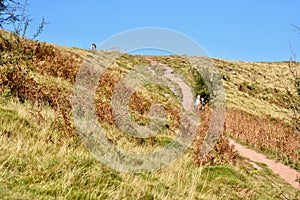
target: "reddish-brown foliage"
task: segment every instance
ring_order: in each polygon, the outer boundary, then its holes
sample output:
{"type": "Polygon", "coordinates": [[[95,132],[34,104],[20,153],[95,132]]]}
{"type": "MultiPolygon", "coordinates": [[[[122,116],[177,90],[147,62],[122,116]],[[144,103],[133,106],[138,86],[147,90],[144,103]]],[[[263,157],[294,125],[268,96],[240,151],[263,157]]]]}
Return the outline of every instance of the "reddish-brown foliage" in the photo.
{"type": "MultiPolygon", "coordinates": [[[[66,134],[66,136],[74,136],[74,129],[71,111],[71,88],[69,87],[45,81],[37,81],[32,74],[38,74],[42,77],[52,76],[61,78],[73,83],[77,72],[83,60],[81,56],[71,52],[62,50],[48,44],[29,41],[22,44],[25,45],[18,49],[10,40],[1,38],[0,46],[1,52],[0,84],[2,92],[7,89],[22,101],[28,100],[35,104],[48,104],[55,110],[56,118],[54,125],[66,134]]],[[[299,164],[299,157],[300,151],[299,147],[300,135],[294,133],[282,123],[268,119],[261,119],[241,111],[232,110],[228,110],[226,119],[225,132],[230,134],[233,137],[264,150],[275,152],[279,158],[287,162],[291,161],[299,164]]],[[[210,112],[206,108],[201,114],[201,125],[197,134],[193,147],[195,154],[194,160],[197,164],[204,163],[217,164],[215,163],[233,162],[236,155],[226,139],[221,135],[220,140],[211,153],[203,161],[198,158],[199,150],[209,124],[210,112]]],[[[97,92],[96,104],[98,117],[100,121],[114,124],[111,108],[111,98],[114,86],[122,76],[122,71],[117,69],[105,71],[101,78],[97,92]]],[[[165,109],[167,114],[173,122],[169,128],[171,134],[178,128],[180,119],[180,113],[178,109],[174,108],[173,102],[169,101],[163,102],[157,101],[152,97],[141,96],[136,92],[131,97],[129,105],[132,110],[142,114],[148,110],[151,104],[156,103],[162,103],[165,109]]],[[[139,57],[134,57],[132,65],[140,63],[145,58],[139,57]]],[[[125,61],[128,62],[126,55],[125,61]]]]}
{"type": "MultiPolygon", "coordinates": [[[[106,122],[112,125],[115,125],[114,118],[113,119],[111,100],[113,93],[114,88],[123,75],[119,70],[114,68],[115,69],[109,69],[105,71],[102,75],[97,88],[96,93],[97,93],[95,102],[96,108],[96,113],[98,118],[100,122],[106,122]]],[[[166,115],[174,122],[168,127],[171,135],[179,127],[180,115],[180,111],[174,107],[173,102],[169,101],[164,102],[157,99],[154,94],[149,96],[143,96],[140,92],[135,91],[130,98],[128,106],[133,113],[136,118],[141,121],[146,120],[150,107],[155,104],[159,104],[163,106],[166,112],[166,115]]],[[[145,125],[144,123],[140,125],[145,125]]]]}
{"type": "Polygon", "coordinates": [[[199,157],[200,149],[206,134],[207,129],[208,130],[210,122],[211,113],[208,107],[205,108],[205,109],[200,112],[200,123],[201,123],[199,127],[192,146],[193,147],[194,155],[193,157],[196,164],[199,165],[211,165],[222,164],[227,163],[234,164],[237,156],[237,154],[234,150],[233,146],[229,144],[229,142],[227,138],[222,134],[221,134],[217,143],[211,151],[206,157],[202,159],[199,157]]]}
{"type": "Polygon", "coordinates": [[[262,150],[266,150],[276,154],[278,159],[291,164],[291,160],[294,164],[299,165],[300,153],[300,137],[299,133],[295,133],[290,129],[283,123],[278,120],[272,120],[268,118],[261,118],[252,115],[245,112],[231,109],[229,109],[226,115],[226,119],[225,132],[229,133],[232,137],[238,139],[243,142],[254,146],[262,150]]]}
{"type": "Polygon", "coordinates": [[[16,97],[21,101],[29,100],[36,105],[41,105],[46,104],[51,106],[55,110],[56,118],[54,125],[64,132],[67,136],[73,136],[74,132],[74,128],[72,124],[71,115],[71,101],[70,97],[71,93],[71,88],[63,85],[55,84],[49,76],[58,77],[68,81],[72,83],[83,59],[78,55],[69,51],[63,51],[51,45],[44,43],[21,39],[16,36],[9,38],[1,33],[0,47],[1,51],[1,61],[2,67],[0,68],[1,80],[0,78],[1,87],[0,91],[9,90],[12,95],[16,97]],[[43,79],[44,76],[44,80],[37,80],[39,79],[43,79]],[[39,78],[36,77],[37,74],[39,78]]]}

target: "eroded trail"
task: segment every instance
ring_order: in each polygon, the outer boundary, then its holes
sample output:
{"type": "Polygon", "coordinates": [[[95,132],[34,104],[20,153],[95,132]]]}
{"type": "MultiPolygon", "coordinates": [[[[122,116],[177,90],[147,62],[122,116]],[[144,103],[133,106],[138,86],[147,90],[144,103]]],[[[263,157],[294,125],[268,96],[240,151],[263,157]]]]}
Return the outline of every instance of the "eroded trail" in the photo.
{"type": "Polygon", "coordinates": [[[263,163],[267,165],[269,169],[271,169],[274,173],[279,175],[280,177],[293,186],[298,189],[300,189],[300,184],[295,180],[300,177],[300,173],[293,169],[287,166],[286,166],[279,162],[269,159],[264,155],[259,153],[233,141],[234,140],[229,140],[230,144],[234,145],[235,149],[240,155],[249,159],[252,161],[257,162],[263,163]]]}
{"type": "MultiPolygon", "coordinates": [[[[300,179],[300,173],[297,171],[274,160],[268,159],[265,155],[261,154],[242,145],[232,140],[229,140],[230,144],[234,146],[235,150],[242,156],[251,160],[251,161],[263,163],[267,165],[269,169],[271,169],[274,173],[279,175],[281,178],[294,187],[300,190],[300,183],[295,180],[300,179]]],[[[177,83],[181,89],[183,97],[182,102],[184,109],[188,110],[192,108],[193,102],[193,95],[191,89],[181,78],[177,77],[173,74],[173,69],[165,65],[158,63],[154,61],[154,62],[150,64],[158,64],[163,66],[165,70],[164,72],[164,76],[177,83]]]]}
{"type": "Polygon", "coordinates": [[[179,77],[174,75],[173,72],[174,72],[173,69],[165,65],[163,65],[165,71],[164,72],[164,76],[168,78],[172,81],[177,83],[180,88],[182,92],[182,105],[185,110],[190,110],[192,109],[193,101],[193,94],[191,88],[179,77]]]}

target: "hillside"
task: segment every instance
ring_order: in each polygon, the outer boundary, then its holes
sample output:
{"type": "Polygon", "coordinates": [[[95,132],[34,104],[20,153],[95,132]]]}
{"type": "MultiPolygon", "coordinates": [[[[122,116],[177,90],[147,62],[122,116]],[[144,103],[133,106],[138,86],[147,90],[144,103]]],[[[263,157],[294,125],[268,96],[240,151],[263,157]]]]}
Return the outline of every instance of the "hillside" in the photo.
{"type": "MultiPolygon", "coordinates": [[[[116,171],[97,161],[86,148],[75,129],[71,110],[72,104],[71,98],[73,85],[79,69],[87,58],[97,55],[97,53],[82,49],[61,47],[14,37],[1,30],[1,58],[0,81],[1,85],[0,112],[1,125],[0,130],[0,195],[1,199],[259,199],[299,199],[299,191],[283,181],[263,164],[257,163],[262,170],[257,169],[248,161],[239,157],[233,152],[225,138],[221,137],[220,142],[202,165],[195,156],[207,127],[210,111],[208,107],[200,116],[203,122],[197,132],[200,139],[194,142],[192,148],[181,158],[167,167],[152,173],[137,173],[133,174],[116,171]]],[[[285,90],[285,85],[292,85],[287,62],[273,63],[254,63],[227,61],[219,59],[212,59],[223,78],[227,101],[226,123],[223,134],[262,151],[286,164],[290,165],[299,170],[299,134],[291,133],[290,122],[292,114],[285,90]]],[[[195,93],[204,92],[203,85],[197,83],[197,74],[190,73],[193,69],[184,57],[177,56],[147,57],[123,54],[105,70],[97,88],[95,104],[98,120],[107,132],[107,137],[113,145],[135,152],[149,152],[168,144],[174,137],[180,122],[180,103],[170,89],[151,84],[134,92],[129,102],[130,113],[138,125],[148,124],[151,114],[150,108],[152,104],[161,104],[165,110],[167,119],[161,132],[154,138],[140,139],[126,135],[117,128],[111,109],[111,97],[114,87],[123,76],[138,66],[155,62],[170,66],[193,87],[195,93]]],[[[103,52],[104,55],[112,57],[113,53],[103,52]]]]}
{"type": "MultiPolygon", "coordinates": [[[[226,61],[218,59],[214,59],[216,65],[221,71],[224,81],[224,87],[226,88],[227,102],[227,111],[226,130],[235,138],[247,144],[253,145],[266,152],[272,152],[276,154],[278,160],[282,160],[286,164],[294,163],[294,167],[299,170],[299,140],[300,142],[299,133],[290,130],[291,126],[291,120],[294,115],[290,98],[296,98],[297,94],[289,67],[289,62],[273,62],[275,63],[263,62],[256,63],[250,62],[240,62],[226,61]],[[286,95],[288,90],[293,96],[286,95]]],[[[300,63],[296,63],[298,67],[299,70],[300,63]]]]}
{"type": "Polygon", "coordinates": [[[293,112],[289,108],[289,102],[286,90],[286,86],[291,92],[294,83],[289,68],[289,62],[276,62],[272,63],[268,62],[241,62],[227,61],[218,59],[214,59],[216,66],[219,68],[225,79],[224,83],[226,90],[228,108],[234,108],[245,111],[251,114],[262,117],[269,116],[273,118],[284,120],[289,120],[293,112]]]}

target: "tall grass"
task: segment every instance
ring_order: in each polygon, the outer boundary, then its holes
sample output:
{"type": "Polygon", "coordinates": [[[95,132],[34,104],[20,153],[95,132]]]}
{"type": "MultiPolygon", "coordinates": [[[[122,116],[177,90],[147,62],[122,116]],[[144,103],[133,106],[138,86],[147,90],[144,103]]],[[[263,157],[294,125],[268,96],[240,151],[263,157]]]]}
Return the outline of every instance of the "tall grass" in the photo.
{"type": "Polygon", "coordinates": [[[54,118],[54,111],[49,107],[44,107],[41,112],[45,120],[42,124],[37,124],[29,111],[33,108],[28,103],[22,104],[13,100],[1,99],[0,117],[2,125],[0,131],[0,195],[1,199],[258,199],[256,198],[267,199],[283,198],[283,194],[293,200],[297,198],[296,190],[282,181],[276,176],[272,175],[266,167],[262,166],[263,170],[257,171],[249,163],[239,160],[235,166],[226,165],[214,166],[195,166],[190,152],[169,166],[156,172],[132,174],[115,171],[105,166],[93,158],[80,141],[72,140],[63,137],[52,125],[54,118]]]}
{"type": "MultiPolygon", "coordinates": [[[[224,152],[232,152],[225,142],[219,143],[210,158],[214,162],[206,162],[220,166],[203,165],[196,160],[196,164],[193,156],[200,144],[199,142],[181,158],[169,166],[153,173],[128,174],[115,171],[100,163],[90,154],[81,142],[75,131],[72,119],[70,98],[72,85],[77,71],[88,52],[83,50],[62,48],[47,44],[24,40],[24,47],[14,61],[9,58],[14,47],[11,40],[2,35],[0,46],[1,50],[1,63],[0,74],[1,78],[0,119],[0,199],[255,199],[259,198],[266,199],[282,198],[286,196],[292,199],[298,197],[296,190],[279,179],[262,166],[263,170],[257,171],[249,163],[235,158],[235,165],[222,157],[224,152]]],[[[158,94],[154,94],[155,87],[151,87],[146,93],[144,88],[137,92],[132,98],[129,105],[133,115],[140,124],[148,121],[140,111],[147,113],[147,109],[151,103],[156,102],[164,104],[169,118],[163,137],[154,140],[154,144],[150,141],[144,141],[143,144],[151,149],[164,145],[167,141],[166,136],[172,135],[172,131],[177,127],[180,117],[176,101],[172,99],[172,94],[164,88],[159,88],[158,94]],[[166,95],[170,95],[169,101],[166,101],[166,95]]],[[[113,137],[117,136],[120,132],[115,129],[110,109],[109,98],[113,86],[118,80],[121,74],[126,72],[134,67],[148,62],[145,58],[137,56],[123,55],[112,66],[116,71],[108,70],[104,77],[106,81],[100,84],[99,91],[103,99],[96,101],[104,113],[98,113],[99,121],[107,123],[108,129],[113,137]]],[[[141,142],[130,138],[125,138],[120,145],[125,148],[132,149],[141,142]]],[[[165,58],[166,63],[178,68],[185,61],[176,56],[173,64],[165,58]]],[[[181,72],[185,75],[187,80],[193,83],[193,77],[188,76],[189,68],[181,68],[181,72]]],[[[200,137],[205,132],[206,122],[200,130],[200,137]]]]}
{"type": "Polygon", "coordinates": [[[245,112],[229,109],[227,112],[226,123],[225,128],[225,132],[229,133],[233,138],[237,139],[243,143],[251,145],[264,152],[268,153],[285,164],[289,165],[293,167],[298,170],[300,170],[300,147],[299,143],[300,139],[300,135],[293,132],[293,130],[280,121],[273,120],[269,118],[258,118],[245,112]]]}

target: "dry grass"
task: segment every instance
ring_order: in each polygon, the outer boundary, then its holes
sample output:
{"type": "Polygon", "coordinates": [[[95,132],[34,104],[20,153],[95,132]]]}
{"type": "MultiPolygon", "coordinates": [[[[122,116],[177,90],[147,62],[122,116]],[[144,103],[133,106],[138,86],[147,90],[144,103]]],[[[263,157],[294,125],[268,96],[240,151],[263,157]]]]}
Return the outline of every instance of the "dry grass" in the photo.
{"type": "MultiPolygon", "coordinates": [[[[241,62],[227,61],[218,59],[214,59],[215,65],[219,68],[224,80],[223,82],[226,91],[228,111],[226,117],[226,132],[236,139],[244,143],[253,146],[257,149],[269,154],[272,157],[299,170],[300,142],[299,133],[293,131],[291,127],[293,115],[293,108],[289,98],[297,98],[292,75],[289,70],[289,62],[265,63],[241,62]],[[291,92],[292,97],[287,94],[287,90],[291,92]]],[[[299,62],[294,64],[299,66],[299,62]]]]}
{"type": "Polygon", "coordinates": [[[210,110],[207,106],[205,109],[200,112],[200,125],[197,132],[192,146],[194,150],[194,155],[193,157],[195,162],[198,166],[203,165],[212,165],[229,164],[234,165],[236,161],[238,155],[234,150],[234,146],[230,145],[228,140],[224,135],[223,133],[221,134],[219,139],[217,143],[211,151],[205,158],[201,159],[200,159],[199,155],[200,151],[200,148],[199,148],[202,144],[206,135],[207,130],[209,129],[210,124],[211,112],[210,110]]]}
{"type": "Polygon", "coordinates": [[[215,65],[219,68],[224,80],[224,86],[226,90],[227,100],[228,107],[238,109],[260,117],[264,117],[269,116],[277,119],[281,119],[287,121],[291,120],[292,113],[291,106],[288,99],[286,88],[290,91],[295,91],[294,85],[291,73],[289,71],[289,62],[265,63],[241,62],[227,61],[218,59],[214,59],[215,65]]]}
{"type": "Polygon", "coordinates": [[[53,110],[49,107],[44,107],[41,112],[45,120],[43,124],[36,123],[29,111],[33,108],[29,103],[21,104],[13,99],[1,98],[0,118],[2,125],[0,131],[0,195],[1,199],[255,199],[259,198],[266,199],[283,198],[283,194],[293,200],[297,198],[296,190],[268,171],[263,165],[263,171],[256,171],[248,162],[238,161],[235,167],[227,165],[204,167],[196,167],[191,158],[190,152],[171,165],[154,173],[146,173],[132,174],[117,172],[96,161],[80,142],[61,137],[60,133],[52,126],[55,116],[53,110]]]}
{"type": "MultiPolygon", "coordinates": [[[[154,173],[129,174],[117,172],[104,166],[95,160],[82,144],[75,132],[71,112],[70,93],[75,76],[82,62],[88,55],[88,51],[77,49],[71,49],[30,41],[24,41],[23,52],[16,52],[13,46],[9,46],[9,40],[2,40],[0,45],[1,51],[1,62],[3,66],[0,70],[1,84],[0,118],[1,122],[0,133],[0,198],[5,199],[187,199],[270,199],[288,197],[297,199],[297,191],[281,181],[264,167],[262,171],[255,171],[250,164],[237,160],[235,166],[229,166],[233,154],[225,141],[220,143],[211,155],[212,163],[217,163],[222,165],[208,167],[196,166],[193,160],[194,152],[190,151],[183,157],[168,167],[154,173]]],[[[108,136],[122,147],[140,152],[143,146],[151,150],[165,144],[168,140],[167,136],[172,136],[180,118],[178,103],[168,89],[153,86],[137,91],[131,99],[130,104],[131,114],[140,124],[147,123],[149,106],[153,103],[162,103],[167,112],[169,120],[161,137],[142,142],[128,137],[124,139],[123,134],[115,127],[111,113],[110,97],[114,84],[128,71],[141,64],[150,63],[144,57],[138,56],[122,55],[104,75],[98,91],[98,98],[96,102],[99,120],[103,122],[109,132],[108,136]],[[122,136],[123,140],[117,139],[118,135],[122,136]]],[[[225,84],[228,100],[228,107],[246,111],[260,117],[268,116],[288,121],[290,117],[289,106],[284,104],[285,97],[283,86],[271,80],[285,70],[285,63],[239,63],[215,60],[225,78],[225,84]],[[278,90],[281,98],[275,98],[275,93],[271,92],[278,90]],[[250,79],[257,74],[262,78],[250,79]],[[258,71],[261,66],[265,67],[262,71],[258,71]]],[[[182,57],[159,57],[158,60],[178,70],[192,86],[195,82],[194,77],[190,75],[191,66],[182,57]]],[[[270,131],[268,135],[270,141],[283,138],[286,145],[290,141],[289,137],[276,131],[283,131],[275,125],[276,132],[270,131]]],[[[256,128],[252,125],[258,122],[249,117],[243,124],[236,126],[238,131],[246,126],[256,128]]],[[[229,115],[231,120],[241,122],[241,116],[229,115]]],[[[276,145],[276,151],[285,153],[285,149],[276,145]]],[[[261,129],[265,130],[265,124],[261,123],[261,129]]],[[[298,159],[293,155],[288,153],[292,159],[298,159]]],[[[249,131],[242,136],[253,134],[249,131]]],[[[270,142],[270,148],[274,148],[274,144],[270,142]]],[[[204,133],[205,125],[200,135],[204,133]]],[[[261,130],[254,129],[255,133],[261,130]]],[[[290,83],[288,77],[286,84],[290,83]]],[[[201,139],[196,141],[201,144],[201,139]]]]}
{"type": "Polygon", "coordinates": [[[294,132],[282,122],[270,119],[271,118],[258,118],[255,116],[242,111],[235,110],[229,109],[227,112],[226,123],[225,128],[225,132],[229,133],[232,137],[246,144],[253,146],[261,151],[268,153],[285,164],[290,165],[296,169],[300,171],[300,147],[299,143],[300,139],[300,135],[294,132]]]}

